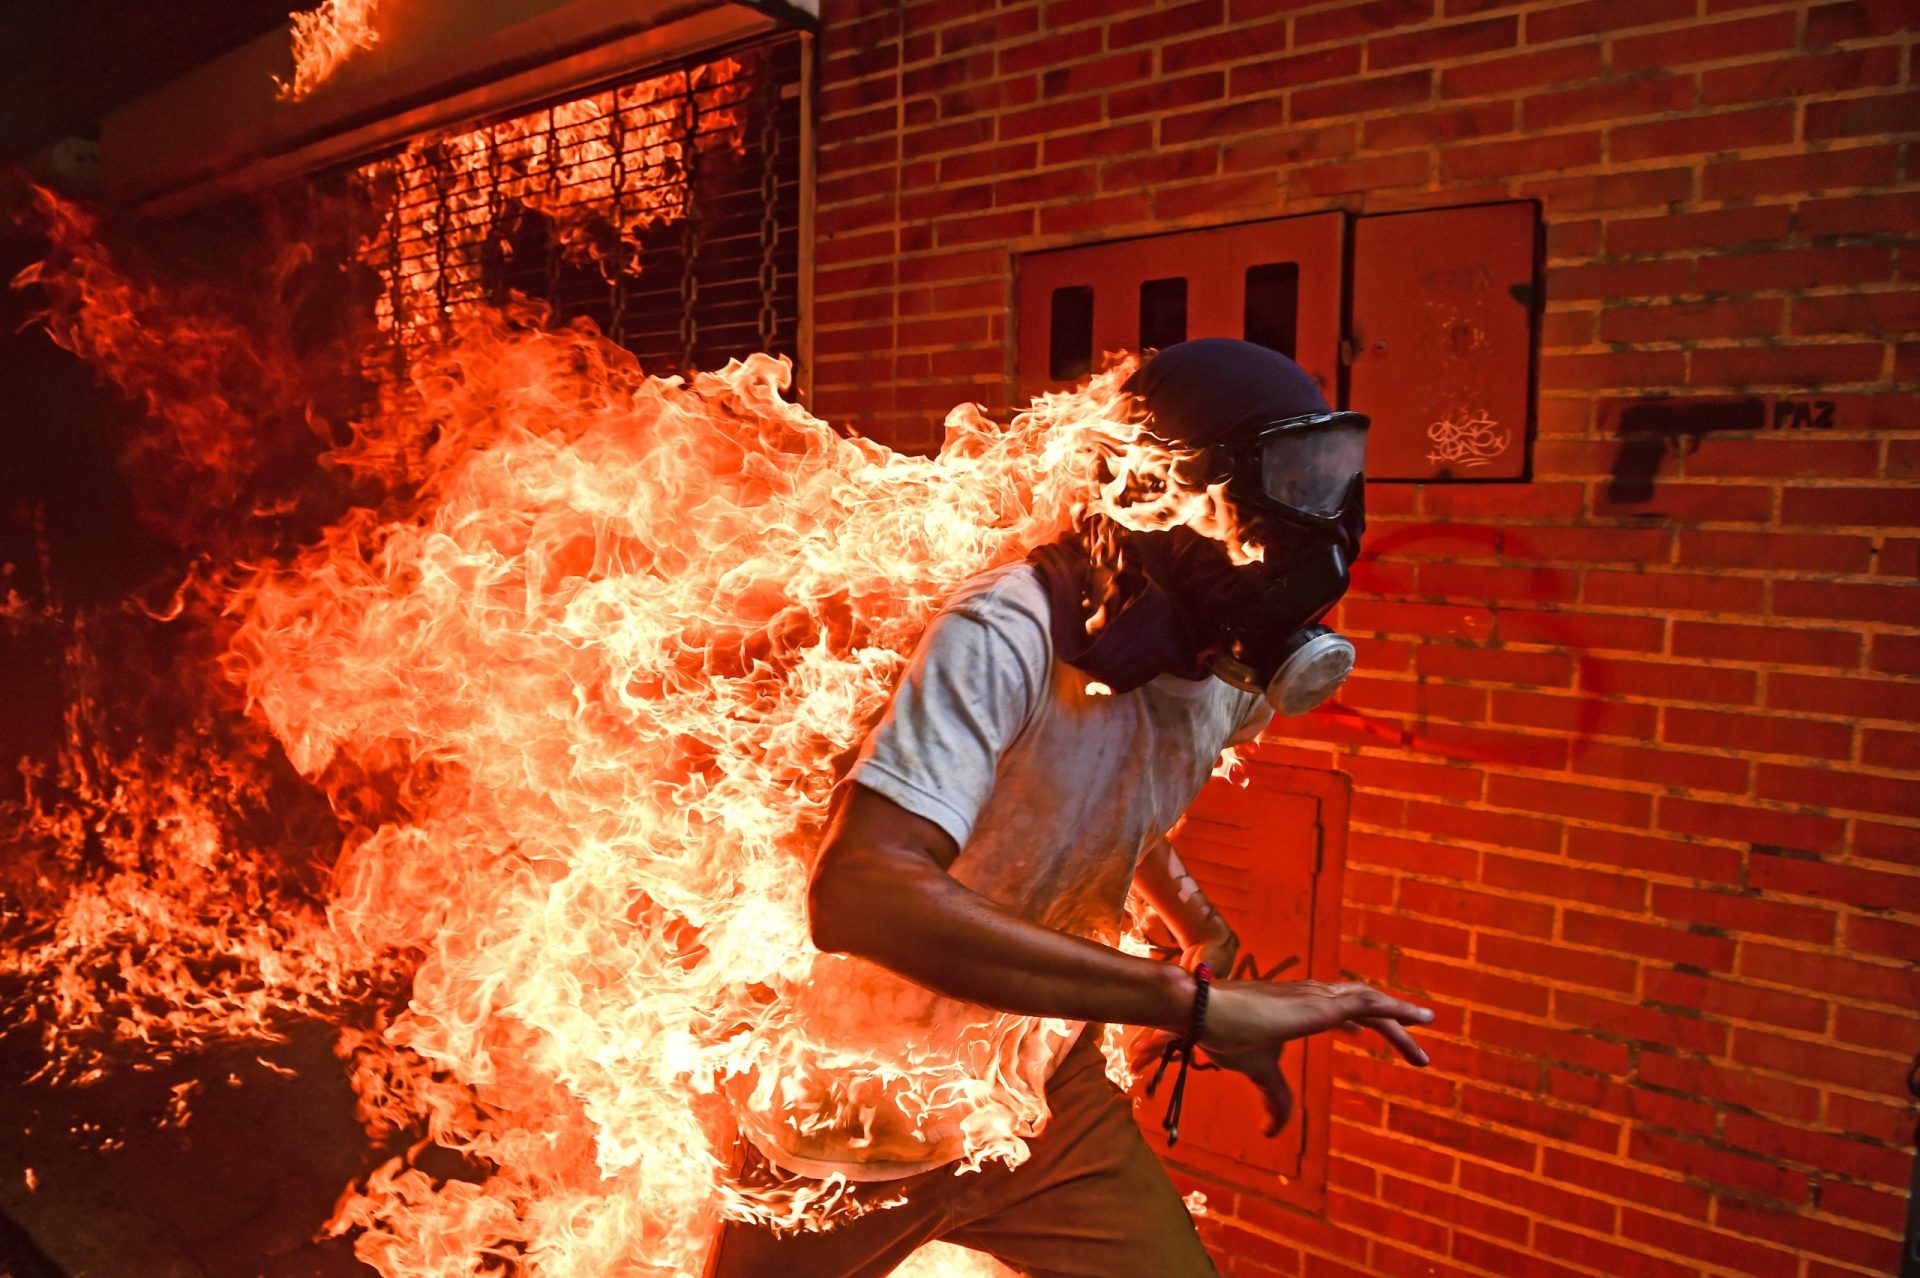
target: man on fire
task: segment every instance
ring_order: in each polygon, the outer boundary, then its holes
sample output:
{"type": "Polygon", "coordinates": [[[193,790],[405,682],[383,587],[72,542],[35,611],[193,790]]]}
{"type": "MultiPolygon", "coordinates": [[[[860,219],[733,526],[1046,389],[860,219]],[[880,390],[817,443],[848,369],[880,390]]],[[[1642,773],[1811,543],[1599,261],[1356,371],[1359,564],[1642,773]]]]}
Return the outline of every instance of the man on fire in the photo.
{"type": "Polygon", "coordinates": [[[1102,1022],[1159,1030],[1178,1071],[1169,1100],[1170,1135],[1193,1048],[1255,1081],[1276,1132],[1291,1108],[1277,1060],[1285,1042],[1337,1027],[1368,1029],[1417,1067],[1428,1061],[1405,1027],[1431,1022],[1432,1012],[1360,984],[1227,979],[1237,944],[1165,837],[1204,783],[1223,747],[1255,738],[1273,713],[1302,714],[1327,699],[1352,667],[1352,645],[1318,622],[1344,593],[1362,533],[1366,418],[1330,409],[1310,377],[1284,355],[1243,342],[1204,338],[1160,350],[1127,385],[1155,438],[1193,455],[1203,483],[1219,483],[1256,561],[1236,565],[1224,544],[1185,527],[1137,533],[1100,520],[962,587],[934,620],[849,775],[810,885],[810,927],[820,950],[807,1026],[819,1044],[884,1036],[943,1080],[938,1106],[875,1071],[853,1071],[837,1096],[778,1095],[742,1120],[754,1159],[769,1177],[851,1183],[873,1208],[828,1231],[783,1233],[735,1223],[722,1230],[711,1268],[721,1278],[771,1274],[866,1278],[887,1273],[923,1244],[940,1239],[986,1252],[1029,1275],[1215,1275],[1182,1201],[1133,1122],[1128,1099],[1105,1078],[1098,1040],[1102,1022]],[[1129,888],[1136,889],[1184,947],[1177,964],[1115,950],[1129,888]]]}

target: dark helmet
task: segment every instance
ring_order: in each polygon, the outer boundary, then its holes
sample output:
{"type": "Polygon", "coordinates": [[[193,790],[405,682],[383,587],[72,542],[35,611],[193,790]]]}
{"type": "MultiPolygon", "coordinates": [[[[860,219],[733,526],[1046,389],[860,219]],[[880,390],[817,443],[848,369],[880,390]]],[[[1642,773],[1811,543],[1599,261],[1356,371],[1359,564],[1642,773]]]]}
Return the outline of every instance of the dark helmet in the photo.
{"type": "Polygon", "coordinates": [[[1246,513],[1265,512],[1312,529],[1337,518],[1359,493],[1369,418],[1359,413],[1332,411],[1312,377],[1293,360],[1270,348],[1234,339],[1204,338],[1171,345],[1151,356],[1129,380],[1125,387],[1150,413],[1149,431],[1158,438],[1182,447],[1207,451],[1213,478],[1229,477],[1229,494],[1246,513]]]}

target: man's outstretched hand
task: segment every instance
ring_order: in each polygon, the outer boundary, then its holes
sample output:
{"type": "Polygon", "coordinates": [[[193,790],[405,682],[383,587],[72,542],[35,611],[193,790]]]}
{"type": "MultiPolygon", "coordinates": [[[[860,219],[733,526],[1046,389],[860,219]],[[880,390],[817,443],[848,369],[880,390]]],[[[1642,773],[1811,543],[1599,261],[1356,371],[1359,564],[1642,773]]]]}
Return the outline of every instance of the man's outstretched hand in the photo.
{"type": "MultiPolygon", "coordinates": [[[[1291,1117],[1294,1099],[1281,1067],[1281,1050],[1286,1042],[1329,1029],[1358,1033],[1366,1029],[1382,1035],[1410,1064],[1425,1066],[1429,1059],[1404,1027],[1431,1023],[1433,1012],[1358,983],[1289,982],[1224,980],[1213,983],[1201,1047],[1209,1064],[1247,1076],[1261,1093],[1268,1117],[1266,1136],[1277,1136],[1291,1117]]],[[[1166,1046],[1178,1039],[1174,1034],[1158,1032],[1143,1036],[1135,1050],[1134,1072],[1148,1073],[1166,1046]]]]}
{"type": "Polygon", "coordinates": [[[1430,1060],[1405,1027],[1432,1023],[1432,1010],[1393,997],[1361,983],[1347,982],[1229,980],[1217,982],[1212,987],[1200,1048],[1229,1067],[1239,1069],[1238,1060],[1261,1051],[1271,1060],[1285,1042],[1331,1029],[1365,1029],[1381,1035],[1407,1062],[1423,1068],[1430,1060]]]}

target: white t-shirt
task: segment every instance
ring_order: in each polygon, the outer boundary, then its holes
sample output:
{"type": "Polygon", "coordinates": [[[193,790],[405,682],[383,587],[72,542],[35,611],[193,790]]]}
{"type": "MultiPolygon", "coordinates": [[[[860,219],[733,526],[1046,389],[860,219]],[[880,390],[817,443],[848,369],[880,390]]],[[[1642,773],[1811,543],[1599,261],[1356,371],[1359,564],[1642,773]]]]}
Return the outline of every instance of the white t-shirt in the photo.
{"type": "MultiPolygon", "coordinates": [[[[949,871],[962,883],[1035,924],[1110,944],[1116,942],[1134,869],[1147,846],[1173,826],[1207,779],[1223,747],[1255,737],[1271,713],[1264,699],[1211,678],[1195,682],[1165,675],[1127,694],[1090,692],[1088,675],[1053,658],[1046,587],[1032,566],[1022,563],[991,571],[964,585],[932,622],[849,777],[946,830],[962,850],[949,871]]],[[[863,960],[822,954],[803,999],[811,1059],[761,1094],[760,1113],[745,1115],[747,1132],[775,1164],[810,1177],[838,1172],[854,1180],[889,1180],[955,1161],[965,1146],[1018,1159],[1045,1121],[1044,1083],[1082,1025],[1014,1015],[943,997],[863,960]],[[904,1058],[921,1077],[916,1088],[904,1088],[897,1074],[904,1058]]]]}

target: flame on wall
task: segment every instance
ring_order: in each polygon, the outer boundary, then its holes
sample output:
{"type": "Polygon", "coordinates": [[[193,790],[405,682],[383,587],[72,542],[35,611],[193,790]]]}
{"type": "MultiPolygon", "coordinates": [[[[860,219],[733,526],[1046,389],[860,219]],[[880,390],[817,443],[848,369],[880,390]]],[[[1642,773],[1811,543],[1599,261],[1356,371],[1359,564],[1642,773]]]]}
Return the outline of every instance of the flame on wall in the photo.
{"type": "MultiPolygon", "coordinates": [[[[27,984],[51,1060],[91,1077],[129,1056],[275,1032],[295,1015],[333,1020],[368,1132],[412,1144],[342,1196],[329,1227],[388,1278],[450,1278],[503,1262],[538,1278],[695,1274],[722,1217],[809,1229],[846,1206],[839,1181],[743,1185],[731,1176],[730,1143],[746,1106],[814,1124],[858,1124],[862,1077],[884,1077],[930,1115],[971,1112],[969,1160],[1025,1157],[999,1082],[901,1049],[880,1008],[863,1052],[823,1057],[793,997],[815,972],[803,905],[809,861],[838,777],[934,610],[956,585],[1097,513],[1128,527],[1195,526],[1247,558],[1216,491],[1183,486],[1179,461],[1141,432],[1120,389],[1130,361],[999,423],[971,404],[952,410],[939,454],[914,458],[834,429],[788,398],[788,363],[760,354],[690,378],[649,376],[623,349],[526,303],[453,315],[314,468],[354,497],[299,549],[203,566],[165,615],[219,637],[207,675],[245,710],[157,755],[137,738],[109,749],[72,724],[60,800],[32,798],[4,836],[62,868],[26,886],[0,879],[0,965],[27,984]],[[304,894],[235,812],[271,804],[276,767],[323,800],[338,832],[319,890],[304,894]],[[109,816],[118,823],[105,862],[75,846],[109,816]],[[449,1151],[467,1171],[454,1179],[419,1165],[426,1150],[449,1151]],[[796,1117],[780,1108],[799,1095],[824,1107],[796,1117]]],[[[48,330],[151,412],[150,448],[196,449],[196,473],[231,466],[228,491],[248,489],[245,375],[292,394],[299,380],[264,346],[205,354],[245,333],[122,271],[88,214],[38,192],[38,217],[56,247],[25,279],[48,293],[48,330]]],[[[921,1275],[992,1272],[985,1262],[949,1247],[915,1258],[921,1275]]]]}
{"type": "Polygon", "coordinates": [[[324,0],[316,8],[290,14],[294,74],[291,80],[275,79],[280,100],[296,101],[307,97],[353,56],[374,46],[380,38],[372,23],[380,0],[324,0]]]}

